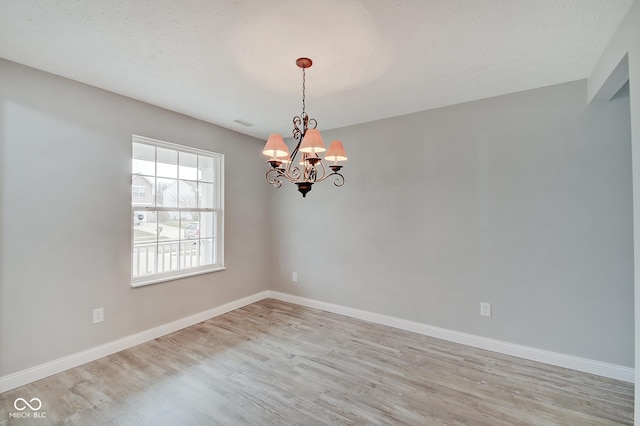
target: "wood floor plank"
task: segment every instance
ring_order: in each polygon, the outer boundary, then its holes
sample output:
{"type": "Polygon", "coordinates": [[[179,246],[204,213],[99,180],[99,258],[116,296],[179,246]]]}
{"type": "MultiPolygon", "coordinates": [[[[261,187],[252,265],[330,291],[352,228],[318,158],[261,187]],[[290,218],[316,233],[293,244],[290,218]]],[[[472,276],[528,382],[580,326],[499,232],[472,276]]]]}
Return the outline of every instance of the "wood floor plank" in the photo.
{"type": "Polygon", "coordinates": [[[0,425],[332,425],[633,425],[633,385],[623,382],[503,355],[275,300],[267,299],[185,329],[0,395],[0,425]],[[18,397],[41,399],[46,419],[20,419],[8,417],[18,397]]]}

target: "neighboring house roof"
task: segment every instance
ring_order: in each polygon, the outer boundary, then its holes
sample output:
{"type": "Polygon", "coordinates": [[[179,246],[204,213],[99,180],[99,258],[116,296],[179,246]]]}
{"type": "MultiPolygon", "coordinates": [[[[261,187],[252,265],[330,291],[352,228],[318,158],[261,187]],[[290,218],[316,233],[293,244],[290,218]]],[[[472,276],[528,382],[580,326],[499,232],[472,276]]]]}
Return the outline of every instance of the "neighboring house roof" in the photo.
{"type": "Polygon", "coordinates": [[[153,187],[154,183],[152,179],[150,177],[142,175],[134,175],[132,179],[132,181],[137,181],[142,180],[146,182],[149,186],[153,187]]]}

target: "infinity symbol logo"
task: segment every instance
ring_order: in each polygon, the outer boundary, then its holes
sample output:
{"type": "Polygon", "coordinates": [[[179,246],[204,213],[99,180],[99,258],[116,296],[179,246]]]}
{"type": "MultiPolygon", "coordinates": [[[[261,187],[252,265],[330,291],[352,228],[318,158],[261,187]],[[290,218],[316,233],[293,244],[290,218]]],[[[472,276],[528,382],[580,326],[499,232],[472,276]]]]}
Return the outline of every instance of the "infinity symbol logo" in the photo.
{"type": "Polygon", "coordinates": [[[23,398],[17,398],[14,402],[14,408],[19,411],[23,411],[24,410],[28,407],[33,411],[38,411],[42,407],[42,403],[40,399],[38,398],[33,398],[28,402],[23,398]],[[34,403],[34,400],[37,404],[37,407],[32,406],[30,403],[34,403]],[[19,405],[20,401],[22,404],[19,405]]]}

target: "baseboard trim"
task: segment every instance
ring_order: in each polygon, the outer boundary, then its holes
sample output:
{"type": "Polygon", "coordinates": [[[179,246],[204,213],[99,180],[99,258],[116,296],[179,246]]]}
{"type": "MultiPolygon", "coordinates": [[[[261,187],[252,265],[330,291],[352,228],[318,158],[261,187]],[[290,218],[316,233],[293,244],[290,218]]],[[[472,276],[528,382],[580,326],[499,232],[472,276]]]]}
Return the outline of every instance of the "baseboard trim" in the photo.
{"type": "Polygon", "coordinates": [[[269,297],[269,292],[264,291],[219,306],[205,311],[164,324],[105,344],[20,371],[0,377],[0,393],[5,392],[41,379],[129,348],[196,324],[206,320],[226,313],[269,297]]]}
{"type": "Polygon", "coordinates": [[[280,292],[268,291],[269,297],[283,301],[343,315],[350,317],[396,328],[499,353],[570,369],[619,380],[631,383],[635,382],[634,368],[626,367],[578,357],[506,342],[455,331],[431,326],[420,323],[385,315],[339,305],[328,303],[280,292]]]}
{"type": "Polygon", "coordinates": [[[634,369],[626,367],[538,349],[431,326],[420,323],[358,309],[268,290],[251,295],[181,319],[74,354],[4,376],[0,377],[0,393],[5,392],[58,373],[135,346],[267,298],[271,298],[308,307],[335,313],[358,319],[396,328],[499,353],[624,381],[631,383],[635,382],[634,369]]]}

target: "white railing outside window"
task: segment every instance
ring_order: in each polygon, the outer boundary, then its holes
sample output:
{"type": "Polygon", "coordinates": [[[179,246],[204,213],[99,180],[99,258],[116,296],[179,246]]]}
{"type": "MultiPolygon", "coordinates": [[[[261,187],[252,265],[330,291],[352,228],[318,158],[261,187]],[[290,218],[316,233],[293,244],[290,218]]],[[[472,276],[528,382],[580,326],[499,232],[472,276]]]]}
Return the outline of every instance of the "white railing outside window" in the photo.
{"type": "Polygon", "coordinates": [[[209,264],[208,260],[211,258],[215,259],[215,244],[209,246],[194,242],[183,243],[175,242],[167,242],[163,243],[144,243],[133,246],[133,276],[143,276],[197,267],[209,264]]]}

